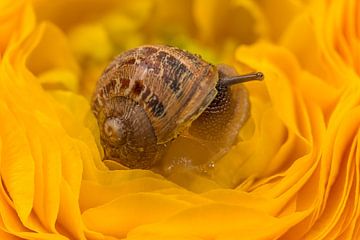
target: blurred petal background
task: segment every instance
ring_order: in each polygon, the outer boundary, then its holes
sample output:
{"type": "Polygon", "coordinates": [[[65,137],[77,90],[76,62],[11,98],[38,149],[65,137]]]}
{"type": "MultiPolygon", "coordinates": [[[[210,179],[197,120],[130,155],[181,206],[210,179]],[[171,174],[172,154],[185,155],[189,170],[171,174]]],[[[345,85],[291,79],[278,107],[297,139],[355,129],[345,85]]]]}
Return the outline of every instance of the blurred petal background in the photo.
{"type": "Polygon", "coordinates": [[[187,0],[181,1],[147,0],[122,1],[108,0],[56,0],[52,1],[2,0],[0,4],[0,172],[0,239],[290,239],[358,239],[360,227],[359,211],[360,157],[358,132],[360,121],[360,3],[355,0],[289,0],[281,1],[259,0],[187,0]],[[240,73],[255,69],[263,71],[266,77],[265,81],[246,83],[251,103],[251,117],[239,133],[239,141],[218,163],[212,179],[191,173],[168,179],[147,170],[110,170],[103,164],[96,121],[90,111],[89,101],[97,79],[112,58],[127,49],[141,45],[155,43],[174,45],[200,55],[209,62],[234,65],[240,73]]]}

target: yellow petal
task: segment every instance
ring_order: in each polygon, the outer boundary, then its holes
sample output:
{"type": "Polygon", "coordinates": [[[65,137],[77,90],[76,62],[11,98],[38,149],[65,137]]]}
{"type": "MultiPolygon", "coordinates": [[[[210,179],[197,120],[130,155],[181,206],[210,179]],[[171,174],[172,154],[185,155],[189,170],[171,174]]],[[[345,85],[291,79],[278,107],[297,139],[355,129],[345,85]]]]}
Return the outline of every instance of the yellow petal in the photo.
{"type": "Polygon", "coordinates": [[[1,56],[5,50],[11,42],[17,42],[22,40],[33,29],[35,24],[35,20],[34,15],[31,9],[31,6],[28,1],[16,1],[16,2],[4,0],[0,4],[0,39],[0,50],[1,56]]]}
{"type": "Polygon", "coordinates": [[[163,180],[165,179],[160,179],[148,177],[140,177],[133,179],[135,178],[124,179],[120,181],[112,183],[103,184],[96,182],[84,180],[81,187],[80,200],[79,204],[82,210],[86,210],[95,207],[108,203],[121,196],[128,194],[142,192],[149,192],[163,190],[176,187],[177,186],[168,182],[163,180]]]}
{"type": "Polygon", "coordinates": [[[188,238],[196,236],[200,239],[207,239],[211,238],[222,239],[230,239],[237,237],[245,236],[249,239],[271,239],[279,236],[295,221],[301,218],[302,213],[290,217],[279,219],[268,216],[262,212],[238,206],[221,204],[207,204],[202,206],[187,209],[159,223],[144,225],[135,229],[128,234],[128,239],[140,239],[146,237],[150,239],[163,238],[170,238],[178,236],[183,236],[188,238]]]}
{"type": "Polygon", "coordinates": [[[263,14],[259,9],[259,7],[252,1],[224,1],[222,2],[214,0],[210,1],[205,1],[199,0],[194,2],[194,16],[199,29],[200,38],[204,41],[213,44],[219,44],[219,42],[228,39],[234,40],[235,42],[248,43],[254,42],[259,35],[266,35],[266,26],[263,14]]]}
{"type": "Polygon", "coordinates": [[[66,88],[70,90],[77,90],[78,79],[77,78],[79,74],[79,68],[68,43],[63,33],[55,26],[46,22],[45,24],[40,25],[32,35],[30,41],[33,47],[32,47],[29,54],[26,58],[27,66],[32,73],[40,77],[40,81],[43,83],[44,87],[55,87],[66,88]],[[61,76],[53,76],[57,72],[66,73],[61,76]],[[48,49],[54,49],[51,51],[48,49]],[[55,73],[51,72],[55,71],[55,73]]]}
{"type": "MultiPolygon", "coordinates": [[[[26,221],[30,214],[33,205],[34,189],[34,160],[31,153],[31,149],[29,145],[28,138],[25,128],[19,126],[23,125],[18,121],[14,115],[4,103],[1,103],[0,108],[1,119],[3,119],[0,129],[2,141],[1,173],[1,175],[7,190],[14,204],[17,213],[22,221],[26,221]]],[[[21,115],[24,117],[27,115],[21,115]]]]}
{"type": "Polygon", "coordinates": [[[142,224],[147,224],[159,221],[189,206],[188,203],[158,194],[144,193],[139,193],[137,194],[128,194],[100,207],[89,209],[83,213],[83,219],[86,226],[92,229],[103,233],[107,235],[115,236],[121,238],[125,237],[130,230],[142,224]],[[102,219],[102,221],[98,221],[98,219],[102,219]]]}
{"type": "Polygon", "coordinates": [[[73,26],[77,24],[95,19],[101,16],[118,5],[118,2],[113,0],[106,0],[99,4],[99,2],[95,0],[79,0],[75,1],[67,0],[55,0],[54,2],[50,2],[42,0],[37,0],[33,2],[35,13],[37,17],[40,22],[44,21],[51,21],[60,28],[64,30],[69,30],[73,26]]]}
{"type": "Polygon", "coordinates": [[[76,27],[72,29],[69,35],[71,46],[79,61],[84,61],[84,59],[91,59],[95,61],[103,61],[108,60],[113,52],[111,43],[108,35],[103,26],[99,24],[90,24],[86,25],[81,25],[76,27]]]}

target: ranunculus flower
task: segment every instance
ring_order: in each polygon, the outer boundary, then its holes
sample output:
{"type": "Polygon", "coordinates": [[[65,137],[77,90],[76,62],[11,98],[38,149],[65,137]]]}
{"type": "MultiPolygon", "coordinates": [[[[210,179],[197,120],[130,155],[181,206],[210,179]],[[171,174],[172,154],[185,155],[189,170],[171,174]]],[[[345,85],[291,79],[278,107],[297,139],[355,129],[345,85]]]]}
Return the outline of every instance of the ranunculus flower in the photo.
{"type": "Polygon", "coordinates": [[[0,198],[0,239],[263,239],[359,239],[359,169],[358,130],[360,123],[360,24],[360,4],[354,0],[281,1],[281,5],[270,0],[204,1],[200,0],[176,2],[161,0],[117,1],[75,0],[35,1],[11,1],[3,0],[0,4],[0,170],[1,177],[0,198]],[[102,161],[102,154],[96,120],[91,113],[89,101],[96,82],[104,68],[113,57],[126,49],[147,43],[161,43],[174,45],[202,55],[204,59],[214,63],[225,62],[236,67],[240,73],[261,69],[265,75],[265,81],[246,83],[251,103],[251,117],[239,133],[239,140],[218,163],[211,178],[188,171],[166,178],[147,170],[110,170],[102,161]]]}

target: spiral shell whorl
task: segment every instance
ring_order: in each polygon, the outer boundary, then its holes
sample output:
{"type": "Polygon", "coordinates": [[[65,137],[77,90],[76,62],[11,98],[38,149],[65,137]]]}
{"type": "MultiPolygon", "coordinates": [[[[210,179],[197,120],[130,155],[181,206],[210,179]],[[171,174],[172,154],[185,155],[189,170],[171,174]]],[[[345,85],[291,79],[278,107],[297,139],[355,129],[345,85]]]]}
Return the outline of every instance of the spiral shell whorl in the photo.
{"type": "Polygon", "coordinates": [[[158,143],[164,143],[169,141],[177,135],[182,125],[186,125],[205,109],[217,93],[215,88],[218,78],[216,68],[212,65],[189,53],[173,47],[163,46],[144,46],[127,51],[115,58],[105,71],[99,80],[96,88],[93,100],[93,109],[95,116],[106,100],[115,96],[125,96],[135,101],[145,110],[158,138],[158,143]]]}
{"type": "Polygon", "coordinates": [[[207,108],[217,93],[216,86],[218,79],[218,75],[216,67],[204,61],[199,57],[174,47],[149,45],[127,51],[115,58],[105,70],[97,84],[92,101],[92,110],[98,120],[101,134],[101,139],[106,158],[111,158],[133,168],[148,168],[160,158],[167,143],[173,139],[207,108]],[[123,133],[124,127],[128,132],[123,133]],[[119,143],[117,148],[115,142],[119,143]]]}
{"type": "Polygon", "coordinates": [[[130,99],[121,96],[109,99],[101,110],[98,115],[98,122],[100,129],[101,142],[104,148],[105,159],[112,159],[130,168],[136,168],[149,169],[161,158],[163,145],[157,145],[157,139],[150,122],[145,112],[137,103],[130,99]],[[119,124],[119,129],[126,132],[121,132],[121,139],[117,142],[112,141],[105,129],[107,123],[110,119],[112,126],[119,124]]]}

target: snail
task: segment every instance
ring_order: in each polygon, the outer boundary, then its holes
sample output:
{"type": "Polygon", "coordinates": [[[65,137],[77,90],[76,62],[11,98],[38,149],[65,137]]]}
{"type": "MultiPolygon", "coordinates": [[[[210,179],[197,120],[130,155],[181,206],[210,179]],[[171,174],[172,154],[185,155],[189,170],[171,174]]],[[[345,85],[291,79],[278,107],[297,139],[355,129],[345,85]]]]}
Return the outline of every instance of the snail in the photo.
{"type": "Polygon", "coordinates": [[[197,138],[216,143],[233,117],[237,105],[242,109],[240,118],[242,123],[249,117],[249,100],[246,92],[242,87],[239,96],[233,94],[230,86],[239,83],[252,80],[262,80],[263,74],[259,72],[239,76],[231,67],[224,65],[215,66],[205,61],[198,55],[193,54],[175,47],[159,45],[146,45],[126,51],[114,59],[104,71],[97,83],[92,100],[92,111],[97,119],[100,132],[100,138],[104,151],[104,159],[111,159],[129,168],[149,169],[156,165],[163,157],[172,141],[180,134],[185,132],[197,138]],[[234,101],[240,101],[242,104],[235,104],[234,101]],[[232,97],[237,96],[238,100],[232,97]]]}

